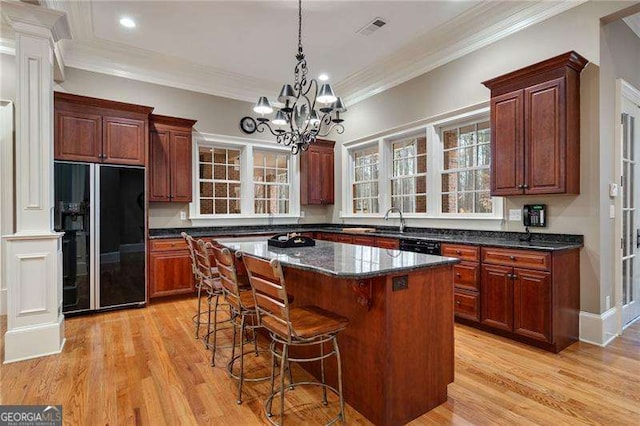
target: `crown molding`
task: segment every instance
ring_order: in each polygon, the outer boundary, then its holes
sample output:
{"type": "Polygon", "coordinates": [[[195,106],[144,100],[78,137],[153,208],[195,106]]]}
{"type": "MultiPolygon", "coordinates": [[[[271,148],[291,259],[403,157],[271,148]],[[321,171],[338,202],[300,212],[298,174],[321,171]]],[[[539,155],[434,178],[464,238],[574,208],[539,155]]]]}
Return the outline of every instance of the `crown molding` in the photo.
{"type": "Polygon", "coordinates": [[[347,105],[352,105],[409,80],[502,39],[523,29],[566,11],[583,3],[588,0],[576,0],[551,4],[543,1],[532,3],[503,1],[481,3],[462,14],[432,30],[392,54],[357,72],[335,85],[337,92],[348,94],[344,97],[347,105]]]}
{"type": "Polygon", "coordinates": [[[39,36],[47,36],[52,38],[53,42],[71,38],[71,34],[68,20],[64,11],[49,9],[22,2],[1,0],[1,10],[2,14],[14,29],[24,33],[33,34],[39,36]]]}
{"type": "Polygon", "coordinates": [[[88,41],[64,41],[63,46],[65,62],[68,66],[85,70],[198,92],[255,103],[259,94],[269,91],[276,94],[279,89],[278,83],[226,71],[150,51],[99,39],[88,41]]]}
{"type": "MultiPolygon", "coordinates": [[[[399,50],[334,84],[348,105],[352,105],[495,42],[529,26],[536,24],[585,2],[587,0],[573,0],[551,3],[546,1],[526,2],[500,1],[482,2],[446,23],[417,38],[399,50]]],[[[46,7],[65,11],[71,24],[74,39],[62,41],[61,48],[66,65],[84,70],[250,102],[254,103],[257,98],[265,93],[278,93],[280,83],[235,73],[151,51],[94,37],[91,1],[72,2],[57,0],[41,0],[46,7]]],[[[11,49],[0,44],[0,49],[11,49]]]]}
{"type": "Polygon", "coordinates": [[[638,37],[640,38],[640,13],[637,13],[637,14],[623,18],[623,20],[638,37]]]}

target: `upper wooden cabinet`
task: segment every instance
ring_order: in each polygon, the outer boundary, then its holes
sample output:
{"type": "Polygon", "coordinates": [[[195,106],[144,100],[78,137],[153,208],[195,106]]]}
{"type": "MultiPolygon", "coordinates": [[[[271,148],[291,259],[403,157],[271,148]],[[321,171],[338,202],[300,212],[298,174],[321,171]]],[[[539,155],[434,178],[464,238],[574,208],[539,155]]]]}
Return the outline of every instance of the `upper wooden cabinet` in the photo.
{"type": "Polygon", "coordinates": [[[301,185],[301,204],[305,205],[314,204],[326,205],[334,203],[334,148],[335,142],[326,140],[318,140],[312,144],[307,151],[301,154],[300,159],[301,185]]]}
{"type": "Polygon", "coordinates": [[[54,154],[56,160],[64,160],[132,165],[146,165],[146,148],[148,139],[148,116],[154,108],[57,92],[54,95],[55,116],[54,137],[54,154]]]}
{"type": "Polygon", "coordinates": [[[156,115],[150,115],[150,122],[151,126],[149,156],[149,201],[180,202],[190,202],[192,198],[192,128],[196,121],[192,120],[156,115]]]}
{"type": "Polygon", "coordinates": [[[580,165],[579,144],[580,134],[579,109],[580,73],[587,63],[586,59],[572,51],[517,71],[483,82],[491,91],[491,152],[492,156],[491,175],[491,195],[498,196],[533,194],[558,194],[565,193],[578,194],[580,190],[580,165]]]}

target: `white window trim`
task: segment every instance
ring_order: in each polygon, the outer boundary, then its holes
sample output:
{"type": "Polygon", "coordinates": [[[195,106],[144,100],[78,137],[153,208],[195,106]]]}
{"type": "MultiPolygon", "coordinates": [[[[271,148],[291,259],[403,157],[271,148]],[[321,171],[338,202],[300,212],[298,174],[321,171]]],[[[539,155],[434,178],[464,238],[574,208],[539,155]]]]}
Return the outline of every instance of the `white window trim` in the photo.
{"type": "Polygon", "coordinates": [[[291,155],[289,164],[290,194],[290,214],[254,214],[253,153],[254,148],[264,151],[271,151],[290,154],[290,148],[273,142],[248,138],[244,138],[206,133],[194,132],[193,137],[194,142],[192,152],[192,181],[194,182],[192,190],[193,201],[189,205],[189,219],[200,226],[215,226],[224,221],[226,225],[245,224],[249,220],[259,220],[260,224],[294,224],[301,217],[300,210],[300,172],[298,156],[291,155]],[[241,185],[241,214],[200,215],[199,180],[199,150],[201,146],[209,147],[213,146],[240,149],[241,163],[240,177],[241,185]]]}
{"type": "Polygon", "coordinates": [[[476,213],[470,214],[448,213],[442,213],[442,201],[441,196],[442,174],[444,167],[444,158],[443,143],[440,136],[441,130],[453,126],[462,126],[485,119],[489,120],[490,107],[486,105],[472,110],[467,109],[462,113],[450,113],[444,118],[431,121],[423,121],[421,125],[383,133],[376,137],[364,140],[360,139],[342,144],[342,176],[348,179],[347,183],[350,189],[353,182],[352,152],[378,143],[380,156],[379,171],[379,204],[380,212],[376,214],[360,214],[352,213],[352,207],[353,201],[351,191],[343,191],[340,219],[363,218],[383,218],[386,212],[391,206],[391,184],[390,177],[392,173],[391,167],[392,155],[391,141],[404,136],[417,135],[423,132],[427,139],[427,213],[407,213],[402,215],[407,219],[429,219],[492,221],[501,221],[504,217],[504,205],[502,197],[492,197],[493,207],[493,213],[476,213]]]}

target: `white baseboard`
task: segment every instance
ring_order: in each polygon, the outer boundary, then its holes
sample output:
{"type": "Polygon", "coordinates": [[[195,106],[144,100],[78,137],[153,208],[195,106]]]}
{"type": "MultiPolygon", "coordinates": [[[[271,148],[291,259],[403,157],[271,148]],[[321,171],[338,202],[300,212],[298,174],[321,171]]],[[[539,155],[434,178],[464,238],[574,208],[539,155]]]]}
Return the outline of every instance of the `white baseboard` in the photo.
{"type": "Polygon", "coordinates": [[[51,355],[60,353],[63,349],[65,343],[64,332],[64,320],[61,314],[57,322],[50,324],[18,328],[7,331],[5,335],[5,349],[4,364],[21,361],[43,356],[51,355]]]}
{"type": "Polygon", "coordinates": [[[580,341],[603,347],[607,345],[617,337],[616,326],[616,316],[617,308],[614,307],[601,314],[597,314],[581,311],[579,319],[579,327],[580,341]]]}
{"type": "Polygon", "coordinates": [[[6,315],[7,313],[7,289],[0,289],[0,316],[6,315]]]}

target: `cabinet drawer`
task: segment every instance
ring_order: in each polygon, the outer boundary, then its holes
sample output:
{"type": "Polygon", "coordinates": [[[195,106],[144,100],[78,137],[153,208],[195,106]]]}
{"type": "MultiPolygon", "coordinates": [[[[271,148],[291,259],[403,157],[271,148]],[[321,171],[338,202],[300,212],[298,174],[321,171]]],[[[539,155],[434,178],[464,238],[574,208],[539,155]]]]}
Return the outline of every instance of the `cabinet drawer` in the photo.
{"type": "Polygon", "coordinates": [[[482,248],[482,262],[488,264],[493,264],[510,266],[542,270],[550,270],[550,253],[534,251],[491,248],[482,248]]]}
{"type": "Polygon", "coordinates": [[[459,291],[455,291],[454,296],[454,310],[456,316],[468,319],[475,321],[479,321],[479,296],[476,294],[459,291]]]}
{"type": "Polygon", "coordinates": [[[375,245],[375,241],[374,237],[366,236],[353,236],[352,239],[352,243],[358,245],[369,246],[373,246],[375,245]]]}
{"type": "Polygon", "coordinates": [[[188,248],[185,239],[179,238],[181,239],[160,239],[150,240],[149,246],[151,251],[167,251],[184,250],[188,250],[188,248]]]}
{"type": "Polygon", "coordinates": [[[479,278],[480,268],[478,263],[466,262],[462,261],[460,264],[454,265],[454,283],[457,288],[462,288],[474,291],[479,291],[479,278]]]}
{"type": "Polygon", "coordinates": [[[392,238],[376,237],[375,240],[375,246],[382,248],[389,249],[399,249],[399,240],[397,239],[392,238]]]}
{"type": "Polygon", "coordinates": [[[335,240],[336,242],[347,243],[351,244],[353,241],[353,237],[349,235],[337,234],[336,235],[335,240]]]}
{"type": "Polygon", "coordinates": [[[479,247],[473,246],[462,245],[448,244],[442,244],[441,249],[442,256],[451,257],[455,257],[461,259],[461,260],[477,262],[479,261],[479,247]]]}

